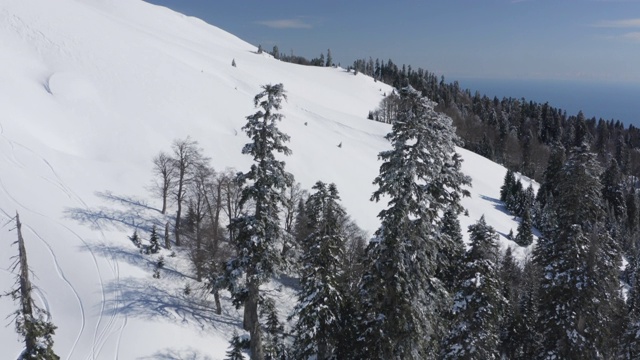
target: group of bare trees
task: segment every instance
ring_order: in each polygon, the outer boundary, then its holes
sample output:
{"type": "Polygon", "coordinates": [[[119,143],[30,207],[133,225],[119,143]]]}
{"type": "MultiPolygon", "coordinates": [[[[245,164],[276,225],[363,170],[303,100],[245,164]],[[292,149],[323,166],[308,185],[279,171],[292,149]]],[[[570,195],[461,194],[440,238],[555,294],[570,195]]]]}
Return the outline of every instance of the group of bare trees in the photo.
{"type": "MultiPolygon", "coordinates": [[[[240,194],[233,170],[218,172],[209,164],[209,158],[205,157],[197,141],[188,137],[184,139],[177,139],[173,142],[170,153],[161,152],[153,158],[154,192],[162,201],[161,213],[167,215],[165,225],[165,248],[170,249],[172,236],[176,247],[186,248],[193,265],[196,280],[200,282],[206,278],[213,284],[221,274],[222,264],[229,258],[231,249],[229,243],[233,241],[234,233],[226,228],[231,220],[240,214],[239,199],[240,194]],[[169,214],[171,210],[175,210],[174,214],[169,214]]],[[[212,287],[215,299],[217,312],[221,313],[220,299],[216,288],[212,287]]]]}

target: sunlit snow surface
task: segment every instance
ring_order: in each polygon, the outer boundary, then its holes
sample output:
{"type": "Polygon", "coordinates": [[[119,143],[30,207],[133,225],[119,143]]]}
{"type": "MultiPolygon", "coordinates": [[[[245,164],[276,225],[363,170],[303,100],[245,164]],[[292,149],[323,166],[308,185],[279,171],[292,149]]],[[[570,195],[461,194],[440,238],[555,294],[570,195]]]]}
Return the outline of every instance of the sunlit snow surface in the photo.
{"type": "MultiPolygon", "coordinates": [[[[136,0],[0,0],[0,237],[0,291],[8,290],[14,280],[7,270],[17,249],[9,245],[17,238],[12,224],[6,224],[16,211],[20,212],[39,305],[49,310],[56,325],[55,349],[62,359],[223,359],[232,330],[240,325],[240,316],[223,293],[223,315],[213,315],[211,299],[202,297],[180,250],[175,258],[164,252],[167,264],[160,280],[152,279],[154,257],[140,255],[127,238],[135,227],[146,229],[159,218],[159,201],[150,195],[152,157],[162,150],[168,151],[172,140],[189,136],[198,141],[216,169],[248,169],[250,158],[239,153],[247,139],[240,129],[253,109],[252,99],[263,84],[282,82],[288,94],[281,129],[291,136],[292,155],[286,159],[288,169],[307,190],[317,180],[336,183],[348,211],[361,227],[372,233],[378,225],[376,215],[385,205],[369,202],[378,168],[377,153],[389,147],[383,137],[391,127],[365,119],[391,88],[360,74],[356,76],[341,69],[298,66],[277,61],[267,54],[256,54],[256,47],[202,21],[136,0]],[[187,283],[194,290],[189,296],[182,292],[187,283]]],[[[506,169],[462,149],[464,171],[473,178],[472,197],[464,200],[470,216],[460,218],[464,229],[483,215],[502,235],[502,248],[515,245],[503,237],[518,225],[497,200],[506,169]]],[[[0,358],[14,359],[22,349],[12,325],[0,327],[0,358]]],[[[283,312],[289,311],[295,301],[294,292],[275,283],[269,286],[271,295],[277,296],[283,312]]],[[[8,315],[17,308],[10,299],[1,298],[0,317],[8,315]]],[[[517,249],[519,259],[527,255],[526,249],[517,249]]]]}

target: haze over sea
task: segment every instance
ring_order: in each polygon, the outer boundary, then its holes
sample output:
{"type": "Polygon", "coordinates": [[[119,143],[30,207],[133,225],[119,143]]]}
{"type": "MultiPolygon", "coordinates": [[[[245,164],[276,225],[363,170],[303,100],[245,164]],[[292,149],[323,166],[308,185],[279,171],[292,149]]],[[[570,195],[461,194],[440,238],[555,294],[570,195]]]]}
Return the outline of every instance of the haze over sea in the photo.
{"type": "Polygon", "coordinates": [[[472,96],[477,91],[491,98],[497,96],[500,100],[504,97],[520,98],[524,97],[528,101],[543,103],[548,102],[550,106],[566,110],[568,115],[576,115],[581,109],[587,118],[602,118],[606,120],[614,119],[622,121],[627,128],[630,123],[640,128],[640,84],[634,83],[622,83],[567,80],[541,80],[493,79],[464,78],[458,80],[461,88],[467,88],[471,90],[472,96]]]}

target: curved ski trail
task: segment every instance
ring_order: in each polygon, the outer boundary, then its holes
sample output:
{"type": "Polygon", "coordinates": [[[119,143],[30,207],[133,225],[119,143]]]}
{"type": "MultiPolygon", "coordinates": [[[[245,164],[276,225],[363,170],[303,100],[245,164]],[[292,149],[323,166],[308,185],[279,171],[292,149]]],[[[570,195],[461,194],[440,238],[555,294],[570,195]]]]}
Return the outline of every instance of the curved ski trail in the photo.
{"type": "MultiPolygon", "coordinates": [[[[93,330],[93,336],[90,353],[85,358],[90,360],[98,358],[103,351],[105,346],[112,335],[117,335],[115,353],[116,358],[127,321],[126,315],[119,314],[117,310],[122,302],[122,296],[119,285],[120,278],[118,261],[116,257],[107,245],[106,237],[103,230],[99,227],[99,241],[109,253],[105,256],[102,267],[88,241],[63,223],[31,209],[20,202],[7,190],[0,176],[0,189],[6,194],[8,198],[21,208],[46,219],[63,228],[79,241],[90,254],[98,279],[101,295],[101,302],[96,324],[93,330]],[[105,275],[103,271],[106,266],[114,283],[115,291],[112,295],[111,306],[107,307],[107,291],[105,287],[105,275]],[[123,319],[119,327],[115,324],[120,315],[123,319]]],[[[72,201],[87,209],[89,208],[86,202],[65,184],[49,161],[31,149],[7,138],[4,134],[4,129],[0,128],[0,135],[8,144],[10,148],[10,156],[4,156],[7,160],[23,171],[28,169],[18,158],[15,152],[18,147],[44,163],[52,175],[51,178],[44,175],[37,176],[56,187],[72,201]]],[[[29,230],[46,246],[52,259],[58,275],[67,285],[71,290],[79,306],[81,321],[80,328],[66,359],[70,360],[75,353],[79,343],[84,334],[87,322],[86,308],[79,293],[65,274],[51,245],[32,227],[28,226],[29,230]]]]}

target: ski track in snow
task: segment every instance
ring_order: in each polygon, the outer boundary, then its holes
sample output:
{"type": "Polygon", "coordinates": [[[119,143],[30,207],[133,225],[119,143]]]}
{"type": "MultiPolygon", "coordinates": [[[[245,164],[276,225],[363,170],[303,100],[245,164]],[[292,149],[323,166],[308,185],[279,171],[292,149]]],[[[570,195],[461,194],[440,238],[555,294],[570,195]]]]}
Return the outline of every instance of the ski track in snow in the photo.
{"type": "Polygon", "coordinates": [[[47,315],[46,321],[49,321],[51,310],[47,297],[44,294],[41,289],[37,287],[33,287],[33,291],[34,291],[36,296],[40,301],[43,305],[47,315]]]}
{"type": "MultiPolygon", "coordinates": [[[[17,205],[25,210],[42,217],[65,229],[81,242],[91,255],[94,267],[98,275],[99,285],[101,289],[101,300],[99,316],[94,329],[91,351],[87,356],[88,360],[96,359],[102,352],[111,335],[117,334],[116,358],[119,351],[120,342],[127,323],[126,316],[118,328],[114,330],[119,314],[115,311],[110,311],[109,319],[104,320],[106,311],[108,311],[104,277],[98,259],[86,240],[64,224],[29,208],[20,202],[11,195],[0,178],[0,189],[17,205]]],[[[64,183],[49,161],[40,156],[31,149],[8,139],[4,135],[4,130],[0,134],[10,147],[12,156],[6,158],[21,169],[27,168],[17,158],[15,152],[17,146],[43,161],[55,179],[43,176],[39,177],[55,186],[71,200],[80,204],[84,208],[88,208],[86,202],[68,187],[64,183]]],[[[80,309],[81,325],[72,347],[66,359],[71,359],[81,338],[84,333],[87,322],[86,308],[79,293],[68,279],[61,267],[57,257],[51,245],[30,226],[25,225],[47,248],[51,256],[58,275],[72,291],[80,309]]],[[[119,265],[114,255],[109,250],[109,256],[105,260],[115,282],[119,283],[119,265]]],[[[120,291],[118,289],[112,302],[114,310],[118,308],[122,300],[120,291]]],[[[99,229],[101,243],[106,245],[106,238],[102,229],[99,229]]],[[[2,209],[6,216],[10,215],[2,209]]]]}
{"type": "MultiPolygon", "coordinates": [[[[92,348],[92,352],[87,357],[87,359],[94,359],[102,353],[104,347],[112,334],[118,333],[118,341],[115,350],[116,354],[118,353],[120,340],[126,324],[126,316],[121,326],[117,329],[114,329],[119,314],[115,311],[110,311],[109,319],[103,324],[105,313],[110,310],[106,307],[107,302],[107,298],[105,290],[103,275],[98,266],[96,256],[87,242],[78,234],[63,224],[60,224],[82,242],[93,258],[99,273],[101,292],[101,306],[99,318],[95,328],[92,348]]],[[[86,202],[65,185],[53,167],[46,159],[42,158],[56,178],[56,182],[65,193],[79,203],[84,208],[88,208],[86,202]]],[[[105,259],[114,281],[119,282],[119,264],[112,252],[109,249],[109,256],[105,259]]],[[[117,309],[122,300],[120,291],[118,290],[112,302],[115,309],[117,309]]],[[[97,224],[100,235],[100,242],[106,246],[106,238],[103,231],[97,224]]],[[[119,289],[119,285],[115,287],[119,289]]]]}
{"type": "MultiPolygon", "coordinates": [[[[80,328],[78,333],[67,358],[69,359],[82,336],[86,325],[86,318],[85,307],[78,292],[70,281],[69,281],[61,267],[56,255],[48,242],[43,238],[31,227],[27,223],[22,225],[37,237],[46,247],[51,257],[56,271],[59,278],[68,286],[76,300],[80,309],[80,315],[81,319],[80,328]]],[[[39,292],[41,298],[46,307],[47,311],[50,311],[49,303],[44,294],[39,292]]],[[[20,203],[16,202],[16,204],[27,211],[46,218],[46,217],[23,206],[20,203]]],[[[0,179],[0,189],[6,194],[8,194],[0,179]]],[[[0,209],[6,216],[10,216],[4,209],[0,209]]],[[[15,199],[11,199],[15,202],[15,199]]]]}

